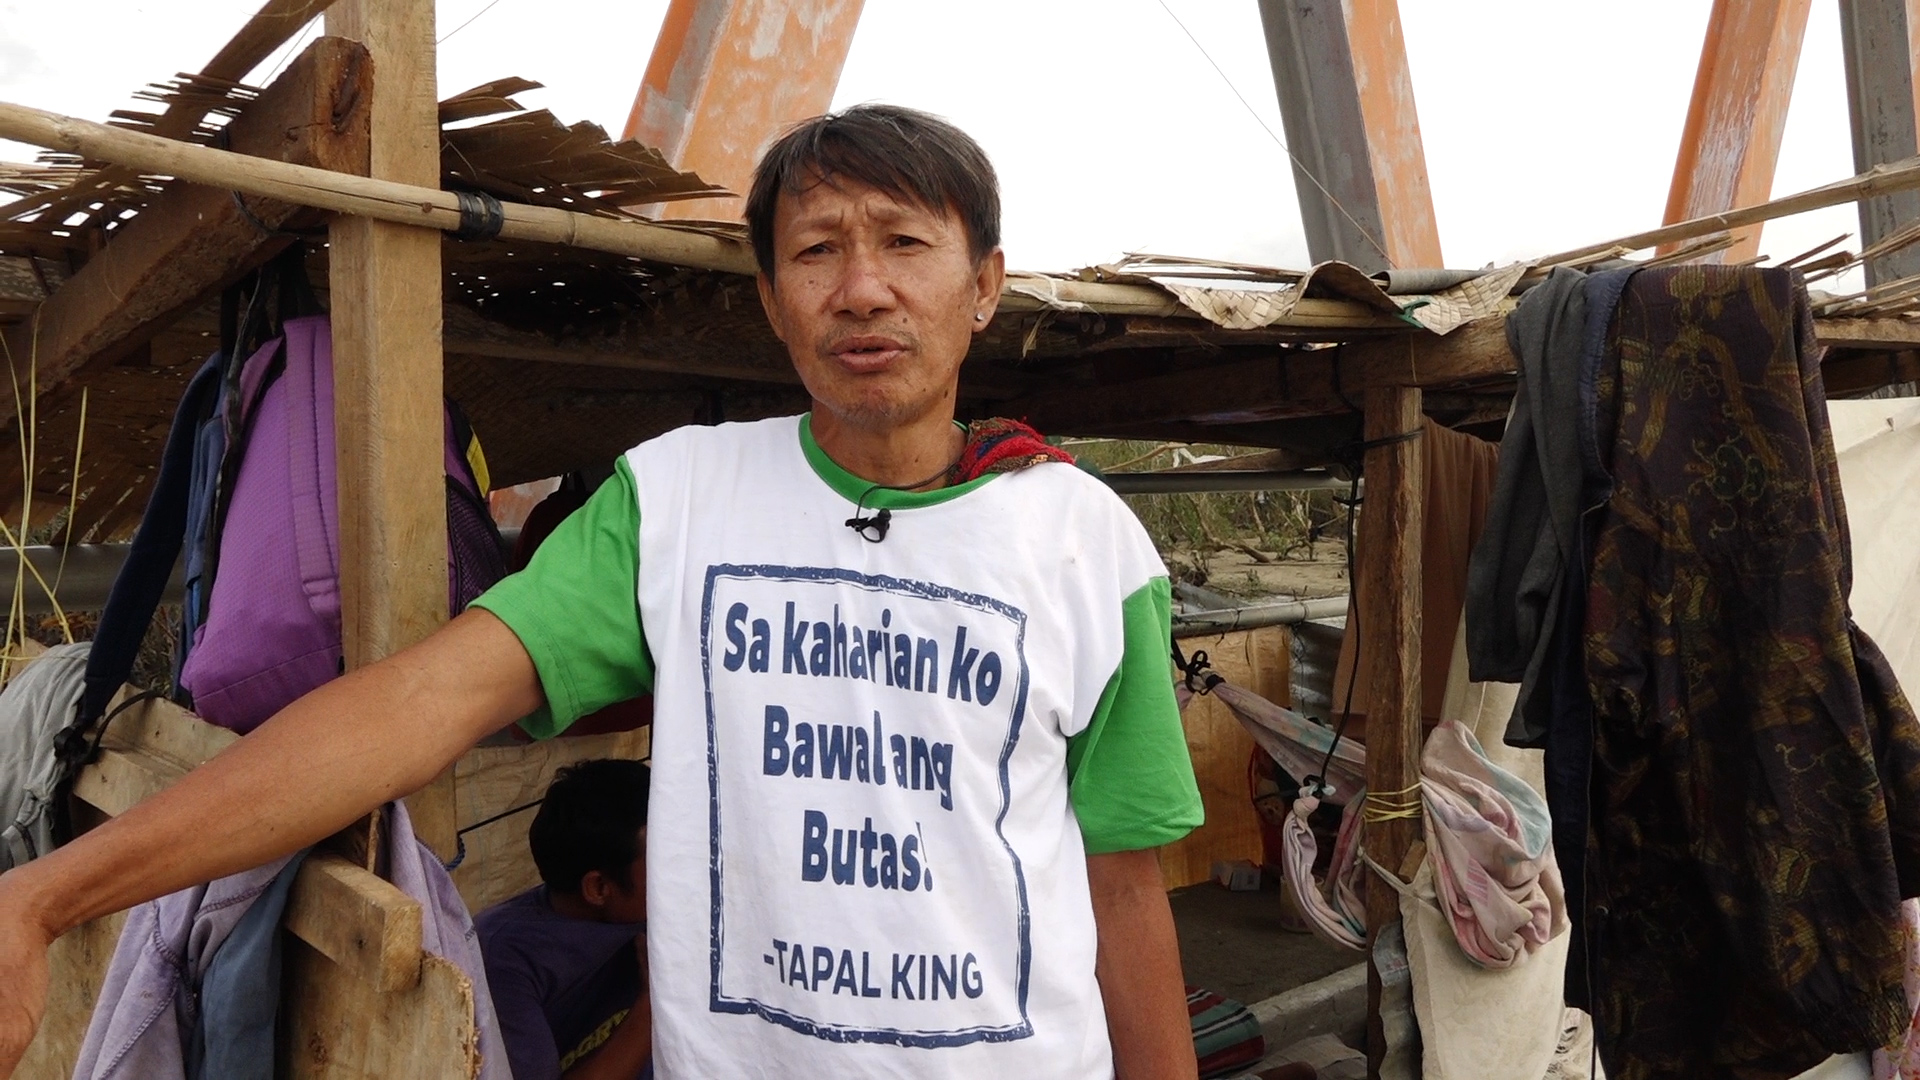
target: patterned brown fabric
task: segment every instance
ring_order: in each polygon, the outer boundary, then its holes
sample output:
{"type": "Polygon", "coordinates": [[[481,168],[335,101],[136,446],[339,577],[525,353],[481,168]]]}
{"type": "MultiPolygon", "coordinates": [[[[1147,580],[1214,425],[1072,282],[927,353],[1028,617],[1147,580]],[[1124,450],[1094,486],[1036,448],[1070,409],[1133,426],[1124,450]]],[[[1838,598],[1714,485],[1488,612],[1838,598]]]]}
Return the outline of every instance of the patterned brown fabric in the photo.
{"type": "Polygon", "coordinates": [[[1586,624],[1587,673],[1595,707],[1594,819],[1590,868],[1596,1004],[1606,1070],[1616,1080],[1679,1077],[1789,1078],[1834,1053],[1880,1047],[1906,1028],[1898,902],[1920,887],[1920,726],[1880,652],[1851,622],[1845,601],[1852,580],[1845,520],[1805,291],[1792,271],[1689,266],[1637,274],[1618,309],[1594,398],[1599,448],[1616,484],[1595,538],[1586,624]]]}

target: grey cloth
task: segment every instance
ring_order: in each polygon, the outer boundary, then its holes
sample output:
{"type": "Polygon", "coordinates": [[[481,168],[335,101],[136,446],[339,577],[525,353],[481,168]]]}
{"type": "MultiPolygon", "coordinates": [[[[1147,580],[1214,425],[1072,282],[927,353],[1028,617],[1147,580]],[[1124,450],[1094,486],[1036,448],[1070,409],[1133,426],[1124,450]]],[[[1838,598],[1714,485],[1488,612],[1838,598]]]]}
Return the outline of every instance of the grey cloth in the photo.
{"type": "Polygon", "coordinates": [[[75,1068],[74,1080],[184,1080],[188,1075],[188,1049],[205,1007],[199,987],[230,936],[290,860],[282,859],[249,871],[190,888],[137,906],[130,911],[104,979],[75,1068]]]}
{"type": "Polygon", "coordinates": [[[0,870],[9,869],[50,852],[56,843],[52,811],[61,776],[54,750],[56,736],[72,722],[82,689],[89,643],[80,642],[56,646],[28,665],[0,693],[0,822],[6,823],[0,834],[0,870]]]}
{"type": "MultiPolygon", "coordinates": [[[[271,1076],[273,1056],[272,1038],[263,1038],[257,1025],[266,1018],[269,1037],[280,986],[259,965],[271,959],[261,945],[278,937],[280,913],[267,905],[284,904],[290,861],[284,858],[251,871],[178,892],[132,909],[119,939],[78,1058],[74,1080],[186,1080],[190,1077],[271,1076]],[[274,1003],[235,1001],[233,995],[270,995],[274,1003]],[[237,1041],[231,1048],[216,1047],[220,1041],[237,1041]]],[[[403,803],[389,803],[385,836],[391,881],[422,906],[422,948],[458,966],[472,985],[481,1061],[478,1080],[512,1080],[471,918],[444,866],[415,838],[403,803]]]]}
{"type": "Polygon", "coordinates": [[[282,967],[282,920],[290,889],[305,856],[304,850],[289,859],[233,926],[225,940],[207,963],[200,983],[199,1010],[187,1045],[186,1074],[189,1080],[274,1080],[276,1059],[275,1040],[279,1009],[282,967]]]}
{"type": "Polygon", "coordinates": [[[1482,536],[1470,557],[1467,582],[1466,629],[1470,678],[1475,682],[1516,682],[1522,684],[1505,740],[1514,746],[1539,747],[1545,739],[1551,706],[1550,695],[1540,691],[1566,575],[1563,570],[1576,549],[1584,476],[1579,427],[1573,420],[1581,411],[1579,368],[1588,328],[1585,273],[1561,267],[1524,296],[1507,322],[1508,341],[1520,363],[1519,384],[1501,450],[1495,488],[1482,536]]]}
{"type": "Polygon", "coordinates": [[[423,949],[452,962],[468,979],[472,987],[480,1065],[476,1080],[514,1080],[487,978],[478,934],[466,905],[443,864],[425,844],[415,839],[404,801],[388,803],[389,879],[403,892],[421,903],[423,911],[423,949]]]}

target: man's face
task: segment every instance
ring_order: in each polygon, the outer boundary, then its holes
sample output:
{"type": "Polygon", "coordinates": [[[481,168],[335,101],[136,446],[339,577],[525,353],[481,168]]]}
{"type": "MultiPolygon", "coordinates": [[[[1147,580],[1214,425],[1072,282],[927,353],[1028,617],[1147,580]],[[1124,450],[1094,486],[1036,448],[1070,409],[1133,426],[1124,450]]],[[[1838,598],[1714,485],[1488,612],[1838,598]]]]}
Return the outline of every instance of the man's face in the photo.
{"type": "Polygon", "coordinates": [[[614,883],[607,894],[603,909],[607,921],[617,923],[642,923],[646,921],[646,899],[644,841],[643,831],[642,849],[628,869],[628,880],[632,886],[624,888],[614,883]]]}
{"type": "Polygon", "coordinates": [[[589,871],[582,879],[578,894],[594,912],[593,917],[603,922],[620,923],[641,923],[646,921],[646,892],[645,859],[646,829],[639,831],[636,856],[627,869],[627,886],[598,870],[589,871]]]}
{"type": "Polygon", "coordinates": [[[845,424],[869,430],[888,430],[939,411],[951,412],[960,367],[974,334],[991,320],[1004,277],[1004,258],[998,248],[976,263],[957,213],[906,203],[858,182],[839,179],[779,197],[774,220],[774,274],[759,278],[760,295],[774,330],[787,347],[800,377],[817,405],[845,424]]]}

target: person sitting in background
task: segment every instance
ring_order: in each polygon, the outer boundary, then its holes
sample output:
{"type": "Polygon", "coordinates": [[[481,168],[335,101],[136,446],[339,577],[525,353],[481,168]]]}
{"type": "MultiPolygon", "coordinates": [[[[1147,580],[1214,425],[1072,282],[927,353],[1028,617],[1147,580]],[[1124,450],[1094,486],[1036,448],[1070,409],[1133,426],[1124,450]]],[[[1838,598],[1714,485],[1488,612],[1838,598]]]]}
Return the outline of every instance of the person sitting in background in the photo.
{"type": "Polygon", "coordinates": [[[650,769],[638,761],[603,759],[580,762],[557,772],[530,827],[528,843],[544,883],[486,910],[475,920],[494,1001],[515,1080],[628,1080],[651,1076],[651,1020],[646,975],[644,856],[650,769]]]}

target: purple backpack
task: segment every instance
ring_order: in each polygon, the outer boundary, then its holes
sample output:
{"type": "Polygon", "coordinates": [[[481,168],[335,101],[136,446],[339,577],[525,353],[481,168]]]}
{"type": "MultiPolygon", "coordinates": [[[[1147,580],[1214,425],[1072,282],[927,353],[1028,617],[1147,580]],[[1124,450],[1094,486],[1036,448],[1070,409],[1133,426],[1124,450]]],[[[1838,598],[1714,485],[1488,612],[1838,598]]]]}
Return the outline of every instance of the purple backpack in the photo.
{"type": "MultiPolygon", "coordinates": [[[[191,380],[173,421],[143,519],[100,616],[76,716],[56,742],[60,763],[69,776],[93,755],[106,707],[128,677],[175,563],[184,551],[186,594],[178,630],[174,696],[209,721],[243,733],[342,671],[341,616],[331,343],[328,318],[322,315],[284,319],[282,332],[236,364],[240,348],[225,344],[191,380]]],[[[448,401],[445,414],[450,611],[457,612],[505,574],[504,551],[485,504],[478,445],[458,408],[448,401]]],[[[244,327],[234,340],[260,339],[244,327]]]]}
{"type": "MultiPolygon", "coordinates": [[[[203,719],[243,733],[342,671],[338,506],[333,413],[333,371],[329,322],[325,315],[286,320],[283,335],[261,347],[241,370],[239,401],[252,403],[229,428],[242,436],[227,452],[241,454],[219,527],[218,553],[205,621],[192,632],[178,681],[203,719]]],[[[450,406],[444,419],[448,486],[450,610],[456,613],[504,574],[504,556],[465,450],[472,437],[450,406]]]]}

